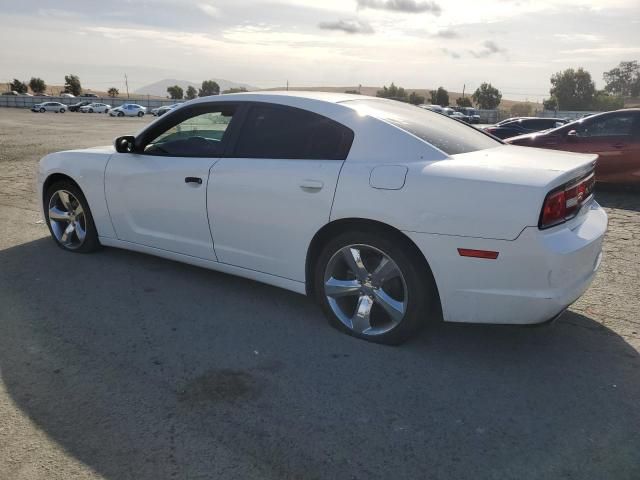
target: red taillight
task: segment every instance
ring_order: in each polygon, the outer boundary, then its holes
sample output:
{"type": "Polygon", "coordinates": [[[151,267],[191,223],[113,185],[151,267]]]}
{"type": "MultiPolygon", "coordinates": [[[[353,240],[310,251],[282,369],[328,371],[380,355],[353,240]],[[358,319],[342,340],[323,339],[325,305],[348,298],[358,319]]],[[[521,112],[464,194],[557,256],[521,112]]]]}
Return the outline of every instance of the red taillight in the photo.
{"type": "Polygon", "coordinates": [[[591,197],[595,183],[595,178],[593,172],[575,182],[571,182],[549,193],[545,199],[540,217],[539,228],[544,229],[560,224],[574,217],[578,212],[584,203],[591,197]]]}
{"type": "Polygon", "coordinates": [[[458,252],[460,256],[487,259],[491,259],[493,260],[498,258],[499,252],[493,251],[479,250],[471,249],[457,248],[458,252]]]}

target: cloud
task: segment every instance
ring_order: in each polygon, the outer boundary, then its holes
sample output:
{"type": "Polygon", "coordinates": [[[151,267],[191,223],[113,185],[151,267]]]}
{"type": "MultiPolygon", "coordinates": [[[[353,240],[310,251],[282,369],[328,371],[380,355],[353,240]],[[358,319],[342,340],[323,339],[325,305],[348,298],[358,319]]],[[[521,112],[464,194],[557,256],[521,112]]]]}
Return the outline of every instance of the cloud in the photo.
{"type": "Polygon", "coordinates": [[[434,37],[448,39],[458,38],[460,36],[455,30],[451,29],[444,29],[437,32],[432,36],[434,37]]]}
{"type": "Polygon", "coordinates": [[[457,52],[450,50],[446,48],[442,48],[441,51],[445,54],[454,59],[458,59],[461,58],[461,55],[457,52]]]}
{"type": "Polygon", "coordinates": [[[439,4],[433,1],[401,0],[357,0],[357,4],[359,8],[366,8],[407,13],[423,13],[427,12],[437,16],[441,14],[442,10],[439,4]]]}
{"type": "Polygon", "coordinates": [[[345,19],[347,20],[342,20],[327,22],[322,22],[318,24],[319,29],[341,31],[350,34],[371,34],[375,32],[371,25],[364,21],[353,19],[345,19]]]}
{"type": "Polygon", "coordinates": [[[485,58],[498,53],[506,53],[506,49],[498,46],[495,42],[491,41],[484,41],[482,50],[470,50],[471,55],[477,58],[485,58]]]}
{"type": "Polygon", "coordinates": [[[207,15],[211,17],[217,18],[219,16],[219,12],[218,8],[212,5],[206,3],[202,3],[197,5],[199,9],[207,15]]]}

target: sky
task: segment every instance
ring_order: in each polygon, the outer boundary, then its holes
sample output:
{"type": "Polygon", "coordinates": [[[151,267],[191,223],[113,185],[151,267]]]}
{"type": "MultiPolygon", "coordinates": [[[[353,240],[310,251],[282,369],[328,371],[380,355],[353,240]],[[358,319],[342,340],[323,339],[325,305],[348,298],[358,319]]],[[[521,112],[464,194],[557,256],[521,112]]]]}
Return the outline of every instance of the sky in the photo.
{"type": "Polygon", "coordinates": [[[483,82],[490,82],[501,90],[505,98],[536,101],[548,97],[550,75],[569,67],[583,67],[591,72],[598,88],[604,87],[602,74],[624,60],[640,60],[640,0],[320,0],[58,0],[49,2],[33,0],[0,0],[0,82],[39,76],[49,84],[64,84],[64,74],[79,74],[84,87],[103,91],[112,86],[124,90],[124,73],[128,75],[131,90],[167,77],[199,82],[208,78],[222,78],[259,87],[296,86],[379,86],[393,82],[407,88],[434,88],[441,85],[451,91],[472,91],[483,82]]]}

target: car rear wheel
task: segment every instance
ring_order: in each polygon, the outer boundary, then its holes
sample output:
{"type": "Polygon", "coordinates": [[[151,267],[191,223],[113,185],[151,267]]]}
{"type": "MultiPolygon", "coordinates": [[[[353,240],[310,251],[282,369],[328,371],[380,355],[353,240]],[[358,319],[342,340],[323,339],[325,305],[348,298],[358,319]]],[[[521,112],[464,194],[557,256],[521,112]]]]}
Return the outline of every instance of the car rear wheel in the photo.
{"type": "Polygon", "coordinates": [[[353,336],[377,343],[398,344],[410,338],[425,324],[437,296],[431,273],[422,259],[418,258],[404,239],[391,234],[363,230],[343,233],[326,244],[318,258],[314,276],[315,294],[331,325],[353,336]]]}
{"type": "Polygon", "coordinates": [[[48,227],[53,238],[58,245],[65,250],[82,253],[87,253],[97,250],[100,246],[97,233],[88,203],[81,190],[73,183],[69,181],[62,181],[54,184],[47,189],[43,204],[48,227]]]}

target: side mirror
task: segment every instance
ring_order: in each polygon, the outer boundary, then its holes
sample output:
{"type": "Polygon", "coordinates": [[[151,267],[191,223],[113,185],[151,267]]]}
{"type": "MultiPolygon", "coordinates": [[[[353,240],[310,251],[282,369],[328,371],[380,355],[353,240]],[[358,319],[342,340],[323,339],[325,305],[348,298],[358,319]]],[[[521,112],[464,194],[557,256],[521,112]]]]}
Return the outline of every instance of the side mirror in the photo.
{"type": "Polygon", "coordinates": [[[575,130],[570,130],[567,134],[567,138],[568,140],[573,141],[577,140],[577,138],[579,138],[578,132],[575,130]]]}
{"type": "Polygon", "coordinates": [[[135,137],[131,135],[126,135],[116,138],[114,143],[115,149],[118,153],[131,153],[134,151],[135,143],[135,137]]]}

